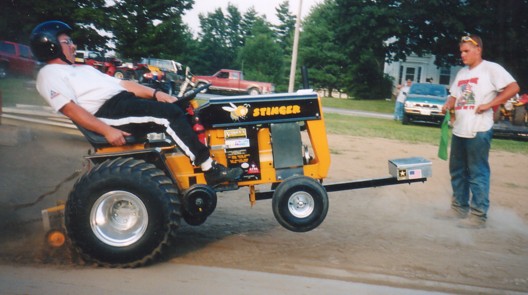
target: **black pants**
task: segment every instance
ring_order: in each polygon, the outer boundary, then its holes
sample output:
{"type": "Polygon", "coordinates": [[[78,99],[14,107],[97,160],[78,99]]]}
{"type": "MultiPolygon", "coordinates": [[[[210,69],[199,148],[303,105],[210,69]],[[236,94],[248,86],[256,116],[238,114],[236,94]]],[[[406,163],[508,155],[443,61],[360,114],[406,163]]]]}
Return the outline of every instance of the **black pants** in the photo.
{"type": "Polygon", "coordinates": [[[175,142],[194,163],[195,165],[199,165],[209,158],[209,149],[200,142],[186,119],[185,115],[180,107],[174,104],[160,102],[153,100],[139,98],[130,92],[121,92],[105,102],[94,115],[107,124],[136,135],[139,133],[144,133],[146,129],[152,128],[153,125],[163,130],[172,137],[175,142]]]}

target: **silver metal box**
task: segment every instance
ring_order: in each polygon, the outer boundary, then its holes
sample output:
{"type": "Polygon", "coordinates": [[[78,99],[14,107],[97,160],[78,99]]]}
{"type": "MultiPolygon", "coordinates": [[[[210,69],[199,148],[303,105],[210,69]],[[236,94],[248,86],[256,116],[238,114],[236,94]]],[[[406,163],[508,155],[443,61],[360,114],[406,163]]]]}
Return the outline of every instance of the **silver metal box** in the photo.
{"type": "Polygon", "coordinates": [[[421,157],[412,157],[410,158],[394,159],[388,161],[389,171],[390,175],[394,177],[398,180],[405,180],[432,177],[432,162],[421,157]]]}

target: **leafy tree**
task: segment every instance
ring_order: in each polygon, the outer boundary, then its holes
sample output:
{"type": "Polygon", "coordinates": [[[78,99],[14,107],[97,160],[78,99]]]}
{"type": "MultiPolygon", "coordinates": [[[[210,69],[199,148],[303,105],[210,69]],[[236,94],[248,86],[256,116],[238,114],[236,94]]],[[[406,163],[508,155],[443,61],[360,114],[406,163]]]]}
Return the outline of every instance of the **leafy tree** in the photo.
{"type": "Polygon", "coordinates": [[[525,53],[528,44],[528,40],[524,37],[528,24],[526,16],[528,12],[528,0],[490,1],[464,0],[424,1],[402,0],[404,1],[390,1],[393,8],[400,13],[400,28],[401,34],[395,36],[395,42],[388,47],[388,54],[397,60],[403,59],[404,55],[413,52],[419,55],[427,53],[435,54],[437,66],[451,66],[460,64],[458,45],[460,37],[468,33],[476,33],[484,39],[484,58],[490,60],[498,62],[511,72],[525,91],[528,83],[528,58],[525,53]]]}
{"type": "Polygon", "coordinates": [[[329,91],[336,90],[340,90],[344,85],[343,81],[345,77],[345,66],[347,57],[342,51],[340,46],[336,41],[334,28],[337,26],[334,16],[336,7],[334,0],[327,0],[313,8],[311,14],[303,21],[303,32],[301,36],[299,54],[301,60],[308,70],[311,83],[311,87],[328,89],[329,91]]]}
{"type": "Polygon", "coordinates": [[[181,15],[187,10],[192,8],[195,0],[161,0],[153,1],[131,0],[114,0],[114,4],[108,7],[108,19],[111,25],[111,31],[115,37],[114,39],[116,51],[126,58],[138,59],[143,56],[155,56],[163,58],[169,58],[180,55],[185,51],[184,35],[187,28],[182,23],[181,15]]]}
{"type": "Polygon", "coordinates": [[[280,3],[278,8],[276,8],[276,15],[279,21],[279,24],[274,26],[275,33],[277,37],[277,41],[281,46],[285,50],[291,47],[292,39],[295,28],[296,16],[291,14],[289,10],[289,0],[285,0],[280,3]]]}
{"type": "MultiPolygon", "coordinates": [[[[199,60],[200,64],[194,68],[201,71],[212,73],[221,68],[235,68],[240,67],[245,69],[250,69],[254,65],[250,65],[246,62],[253,59],[248,56],[252,53],[246,50],[243,54],[238,54],[244,49],[248,40],[263,34],[269,36],[273,36],[273,32],[270,28],[271,26],[264,18],[257,15],[252,6],[243,16],[235,6],[229,4],[227,10],[227,15],[219,8],[215,9],[213,13],[201,14],[199,15],[201,31],[199,34],[200,49],[195,53],[200,56],[199,60]]],[[[245,73],[248,78],[254,74],[250,73],[245,73]]]]}
{"type": "Polygon", "coordinates": [[[244,38],[246,38],[252,36],[253,28],[254,24],[256,23],[257,19],[261,18],[257,13],[254,7],[252,6],[244,13],[243,18],[241,24],[241,28],[244,38]]]}
{"type": "Polygon", "coordinates": [[[73,37],[79,48],[89,47],[92,48],[105,48],[105,44],[108,38],[101,36],[95,28],[107,29],[104,22],[105,18],[104,10],[105,0],[75,0],[69,1],[55,0],[41,1],[23,0],[9,1],[3,0],[1,5],[0,14],[0,39],[5,40],[9,40],[24,43],[28,43],[30,33],[35,26],[43,21],[54,20],[60,20],[70,25],[74,30],[73,37]]]}
{"type": "Polygon", "coordinates": [[[273,26],[276,38],[276,41],[282,49],[282,56],[283,72],[280,78],[276,83],[276,91],[287,91],[287,88],[289,80],[289,74],[292,55],[293,40],[293,36],[295,28],[296,16],[292,15],[289,10],[289,0],[284,0],[276,9],[276,15],[279,21],[277,25],[273,26]]]}
{"type": "Polygon", "coordinates": [[[384,42],[399,33],[399,19],[401,11],[394,9],[391,5],[387,5],[391,1],[387,0],[381,1],[372,1],[368,0],[354,1],[336,0],[336,19],[340,25],[336,28],[336,39],[347,58],[345,69],[346,75],[344,80],[345,86],[353,96],[372,99],[390,96],[390,83],[383,74],[384,63],[387,52],[384,42]]]}
{"type": "Polygon", "coordinates": [[[281,83],[281,79],[283,74],[283,51],[279,44],[275,42],[274,35],[267,23],[263,19],[259,19],[254,24],[252,33],[253,37],[247,38],[245,46],[240,51],[237,61],[245,73],[247,79],[263,81],[269,81],[275,84],[281,83]]]}
{"type": "Polygon", "coordinates": [[[232,49],[230,41],[235,40],[235,37],[230,38],[227,24],[227,19],[221,8],[216,8],[213,13],[207,13],[207,15],[200,14],[199,16],[201,31],[199,35],[200,50],[196,53],[200,58],[200,63],[197,68],[211,74],[220,68],[230,67],[230,66],[235,58],[235,54],[232,49]]]}
{"type": "Polygon", "coordinates": [[[234,49],[235,51],[239,49],[244,44],[242,28],[241,26],[242,20],[242,16],[240,12],[237,7],[229,3],[227,9],[228,14],[226,19],[227,21],[227,36],[229,44],[229,47],[234,49]]]}

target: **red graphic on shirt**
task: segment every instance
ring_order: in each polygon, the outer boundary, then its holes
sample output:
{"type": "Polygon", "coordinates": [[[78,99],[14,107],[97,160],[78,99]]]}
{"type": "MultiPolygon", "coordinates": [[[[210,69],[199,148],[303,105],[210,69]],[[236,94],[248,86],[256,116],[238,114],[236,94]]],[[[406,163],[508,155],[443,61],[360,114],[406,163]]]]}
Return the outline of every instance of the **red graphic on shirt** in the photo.
{"type": "Polygon", "coordinates": [[[474,84],[478,84],[478,80],[479,78],[477,77],[475,78],[473,78],[465,80],[461,80],[459,81],[457,86],[466,85],[471,83],[474,84]]]}

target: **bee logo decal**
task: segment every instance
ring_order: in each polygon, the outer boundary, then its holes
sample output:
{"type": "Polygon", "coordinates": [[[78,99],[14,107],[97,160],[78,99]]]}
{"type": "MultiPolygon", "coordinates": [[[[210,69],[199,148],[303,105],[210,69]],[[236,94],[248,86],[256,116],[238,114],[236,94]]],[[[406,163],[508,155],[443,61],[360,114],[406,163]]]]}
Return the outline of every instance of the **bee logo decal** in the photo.
{"type": "Polygon", "coordinates": [[[230,116],[233,121],[238,121],[241,119],[245,119],[247,114],[249,113],[249,109],[247,109],[251,106],[248,104],[237,106],[232,103],[228,103],[231,105],[222,107],[222,109],[230,113],[230,116]]]}

